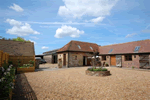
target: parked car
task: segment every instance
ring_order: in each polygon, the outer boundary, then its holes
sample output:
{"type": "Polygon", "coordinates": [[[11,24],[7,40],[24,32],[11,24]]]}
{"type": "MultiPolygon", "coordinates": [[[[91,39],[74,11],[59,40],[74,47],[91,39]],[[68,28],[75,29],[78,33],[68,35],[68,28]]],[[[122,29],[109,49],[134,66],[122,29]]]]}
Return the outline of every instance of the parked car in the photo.
{"type": "Polygon", "coordinates": [[[44,59],[40,59],[39,64],[47,63],[44,59]]]}

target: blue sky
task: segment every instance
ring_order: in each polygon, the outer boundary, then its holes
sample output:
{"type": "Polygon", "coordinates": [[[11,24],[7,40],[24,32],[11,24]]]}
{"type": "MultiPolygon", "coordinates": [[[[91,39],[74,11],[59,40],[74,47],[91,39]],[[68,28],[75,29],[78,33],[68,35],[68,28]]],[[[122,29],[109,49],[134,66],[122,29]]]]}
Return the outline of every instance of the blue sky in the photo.
{"type": "Polygon", "coordinates": [[[69,41],[74,40],[89,42],[96,43],[99,45],[107,45],[127,42],[148,39],[150,39],[150,18],[149,20],[150,12],[150,6],[149,8],[150,0],[24,0],[24,3],[20,0],[0,0],[0,36],[8,38],[15,38],[19,36],[31,41],[35,42],[35,54],[42,54],[43,52],[55,49],[60,48],[69,42],[69,41]]]}

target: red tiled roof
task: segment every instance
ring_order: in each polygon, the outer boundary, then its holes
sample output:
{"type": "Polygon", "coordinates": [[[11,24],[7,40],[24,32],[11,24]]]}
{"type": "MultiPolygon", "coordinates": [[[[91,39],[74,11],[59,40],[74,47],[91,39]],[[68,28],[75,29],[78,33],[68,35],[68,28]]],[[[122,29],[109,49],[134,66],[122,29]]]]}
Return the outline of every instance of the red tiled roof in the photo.
{"type": "Polygon", "coordinates": [[[108,51],[109,53],[110,49],[114,49],[113,50],[110,54],[115,54],[130,53],[134,53],[134,50],[136,46],[140,46],[140,48],[138,52],[139,53],[143,53],[150,52],[150,40],[148,39],[149,40],[145,40],[130,42],[124,43],[111,45],[103,46],[99,47],[99,50],[100,54],[108,54],[108,51]]]}
{"type": "Polygon", "coordinates": [[[90,43],[86,42],[76,41],[73,40],[71,41],[63,47],[56,52],[70,51],[77,51],[90,52],[94,52],[92,51],[94,50],[98,50],[98,45],[95,43],[90,43]],[[80,50],[78,46],[78,44],[81,48],[80,50]],[[94,49],[92,50],[90,47],[90,46],[94,49]]]}

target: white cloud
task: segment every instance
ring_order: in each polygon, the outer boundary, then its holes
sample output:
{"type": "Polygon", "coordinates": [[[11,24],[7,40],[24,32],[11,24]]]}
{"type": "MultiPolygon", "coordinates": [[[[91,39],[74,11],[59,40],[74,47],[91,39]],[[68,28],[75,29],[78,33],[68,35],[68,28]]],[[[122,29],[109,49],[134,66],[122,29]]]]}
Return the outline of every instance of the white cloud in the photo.
{"type": "Polygon", "coordinates": [[[105,17],[98,17],[93,19],[92,18],[91,22],[98,23],[98,22],[102,22],[105,17]]]}
{"type": "Polygon", "coordinates": [[[23,25],[23,23],[15,20],[13,19],[7,19],[6,22],[13,26],[18,26],[23,25]]]}
{"type": "Polygon", "coordinates": [[[35,45],[36,43],[36,42],[32,40],[28,40],[34,43],[35,45]]]}
{"type": "Polygon", "coordinates": [[[24,11],[23,8],[22,8],[18,5],[13,3],[13,6],[10,6],[9,8],[14,10],[18,12],[20,12],[24,11]]]}
{"type": "Polygon", "coordinates": [[[127,38],[132,37],[138,34],[136,33],[131,33],[133,34],[129,34],[125,37],[127,38]]]}
{"type": "Polygon", "coordinates": [[[144,33],[150,33],[150,29],[146,29],[141,31],[144,33]]]}
{"type": "Polygon", "coordinates": [[[108,15],[110,15],[110,11],[117,2],[119,0],[63,0],[64,4],[65,4],[64,6],[60,6],[58,12],[59,15],[62,16],[68,17],[79,18],[83,16],[84,16],[88,15],[86,16],[99,17],[104,17],[108,15]]]}
{"type": "Polygon", "coordinates": [[[6,22],[13,26],[12,28],[7,30],[6,33],[15,35],[20,36],[25,36],[31,34],[40,34],[40,33],[36,31],[31,28],[30,24],[26,23],[24,23],[17,21],[13,19],[7,19],[6,22]]]}
{"type": "Polygon", "coordinates": [[[43,46],[42,49],[48,49],[50,47],[43,46]]]}
{"type": "Polygon", "coordinates": [[[65,26],[61,26],[63,27],[57,29],[56,32],[55,36],[53,37],[60,38],[68,36],[75,38],[76,37],[80,37],[81,34],[84,34],[84,31],[81,31],[74,27],[63,25],[65,26]]]}
{"type": "Polygon", "coordinates": [[[36,39],[40,39],[34,36],[31,36],[30,38],[38,40],[36,39]]]}

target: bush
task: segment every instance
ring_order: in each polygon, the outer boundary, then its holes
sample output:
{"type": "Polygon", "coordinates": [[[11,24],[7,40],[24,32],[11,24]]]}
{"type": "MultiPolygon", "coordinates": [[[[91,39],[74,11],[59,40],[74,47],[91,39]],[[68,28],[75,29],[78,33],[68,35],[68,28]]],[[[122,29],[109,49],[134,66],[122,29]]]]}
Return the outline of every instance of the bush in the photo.
{"type": "Polygon", "coordinates": [[[9,65],[13,64],[13,62],[9,60],[8,59],[8,63],[9,65]]]}
{"type": "Polygon", "coordinates": [[[23,64],[23,66],[18,67],[21,68],[33,67],[33,65],[31,64],[23,64]]]}
{"type": "Polygon", "coordinates": [[[106,70],[108,69],[104,68],[100,71],[108,71],[106,70]]]}
{"type": "Polygon", "coordinates": [[[10,90],[14,88],[13,79],[15,79],[15,68],[12,67],[12,65],[10,65],[5,62],[4,63],[2,66],[1,68],[0,66],[0,99],[4,99],[5,100],[4,98],[8,98],[9,96],[10,90]]]}
{"type": "Polygon", "coordinates": [[[107,69],[105,68],[100,68],[102,67],[98,68],[94,69],[96,68],[88,68],[89,71],[107,71],[107,69]]]}

